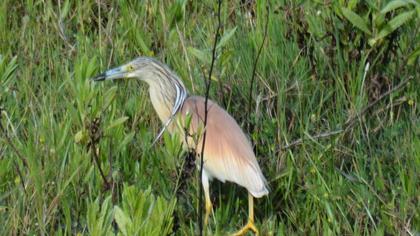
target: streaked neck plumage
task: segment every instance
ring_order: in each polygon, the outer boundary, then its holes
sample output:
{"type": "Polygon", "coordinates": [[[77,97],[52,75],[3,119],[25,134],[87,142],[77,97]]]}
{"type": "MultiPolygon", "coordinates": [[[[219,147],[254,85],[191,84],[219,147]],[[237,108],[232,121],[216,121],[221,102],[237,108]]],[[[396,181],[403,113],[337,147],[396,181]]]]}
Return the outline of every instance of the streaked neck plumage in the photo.
{"type": "Polygon", "coordinates": [[[179,111],[188,95],[185,86],[175,73],[170,70],[167,66],[153,60],[151,64],[153,69],[148,72],[147,76],[145,76],[143,80],[149,84],[149,92],[151,101],[153,106],[161,121],[163,122],[164,126],[160,133],[158,135],[157,139],[161,136],[166,127],[170,124],[176,113],[179,111]]]}

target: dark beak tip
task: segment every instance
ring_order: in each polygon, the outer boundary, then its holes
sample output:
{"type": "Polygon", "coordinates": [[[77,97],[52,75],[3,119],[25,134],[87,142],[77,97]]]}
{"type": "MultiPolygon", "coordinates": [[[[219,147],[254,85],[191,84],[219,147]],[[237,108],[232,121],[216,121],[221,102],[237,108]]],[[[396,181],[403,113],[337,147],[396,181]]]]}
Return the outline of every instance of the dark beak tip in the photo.
{"type": "Polygon", "coordinates": [[[93,81],[101,81],[105,80],[106,76],[105,73],[102,73],[96,76],[91,79],[93,81]]]}

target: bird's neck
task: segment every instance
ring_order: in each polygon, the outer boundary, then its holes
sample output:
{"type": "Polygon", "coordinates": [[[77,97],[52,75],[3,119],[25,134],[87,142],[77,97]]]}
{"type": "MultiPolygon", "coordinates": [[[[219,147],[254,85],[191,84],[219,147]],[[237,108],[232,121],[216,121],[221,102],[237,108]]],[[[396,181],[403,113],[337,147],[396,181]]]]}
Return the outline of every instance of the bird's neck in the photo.
{"type": "Polygon", "coordinates": [[[152,104],[155,110],[161,121],[165,124],[168,120],[172,118],[174,111],[178,111],[181,107],[187,96],[187,91],[181,81],[177,78],[166,79],[166,78],[162,81],[157,80],[149,82],[149,92],[152,104]]]}
{"type": "Polygon", "coordinates": [[[171,116],[172,110],[175,104],[175,98],[171,96],[164,94],[157,88],[150,86],[149,91],[150,97],[153,107],[162,123],[165,123],[171,116]]]}
{"type": "Polygon", "coordinates": [[[168,69],[166,70],[156,70],[146,76],[144,76],[145,80],[143,80],[149,84],[149,89],[150,99],[154,108],[162,123],[166,124],[169,119],[173,118],[172,116],[174,112],[180,109],[185,100],[187,96],[187,91],[184,85],[180,79],[173,73],[168,69]]]}

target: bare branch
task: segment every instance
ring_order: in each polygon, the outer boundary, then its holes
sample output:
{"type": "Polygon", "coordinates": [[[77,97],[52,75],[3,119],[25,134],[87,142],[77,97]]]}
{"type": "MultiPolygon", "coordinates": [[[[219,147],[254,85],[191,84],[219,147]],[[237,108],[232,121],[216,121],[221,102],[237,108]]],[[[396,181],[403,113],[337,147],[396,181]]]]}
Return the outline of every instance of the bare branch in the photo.
{"type": "Polygon", "coordinates": [[[103,179],[105,185],[105,189],[107,190],[111,189],[112,186],[106,177],[101,167],[99,159],[99,149],[97,146],[102,136],[102,133],[100,127],[100,118],[95,118],[89,125],[88,130],[89,128],[89,136],[90,140],[88,145],[88,149],[90,146],[93,161],[94,161],[98,168],[102,179],[103,179]]]}
{"type": "Polygon", "coordinates": [[[203,207],[203,187],[202,182],[203,170],[204,150],[206,139],[206,130],[208,111],[208,99],[210,90],[211,82],[211,76],[213,71],[214,65],[216,58],[216,51],[217,43],[220,37],[221,19],[220,15],[221,13],[221,6],[222,0],[218,0],[218,12],[217,10],[218,25],[216,31],[215,38],[212,51],[212,59],[210,68],[207,81],[206,82],[205,104],[204,105],[205,109],[204,124],[204,129],[202,146],[200,158],[200,180],[199,187],[200,185],[199,192],[199,212],[198,216],[200,236],[204,235],[203,234],[203,207]]]}
{"type": "MultiPolygon", "coordinates": [[[[263,40],[260,46],[256,57],[253,66],[252,74],[249,91],[248,108],[248,114],[252,113],[251,112],[252,100],[252,94],[253,86],[255,81],[257,65],[264,45],[266,40],[268,31],[269,15],[269,9],[267,9],[266,21],[265,23],[263,40]]],[[[248,132],[252,131],[251,130],[250,126],[250,122],[248,122],[248,132]]]]}

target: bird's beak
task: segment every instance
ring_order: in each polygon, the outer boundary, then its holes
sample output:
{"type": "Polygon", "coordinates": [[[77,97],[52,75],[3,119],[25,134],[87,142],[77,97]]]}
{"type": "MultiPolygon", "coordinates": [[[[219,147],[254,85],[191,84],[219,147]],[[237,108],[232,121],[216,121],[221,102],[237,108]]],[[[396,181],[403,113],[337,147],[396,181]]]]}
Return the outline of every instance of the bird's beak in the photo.
{"type": "Polygon", "coordinates": [[[124,65],[119,67],[115,68],[104,72],[92,78],[93,82],[94,81],[112,80],[126,78],[127,76],[127,71],[124,65]]]}

